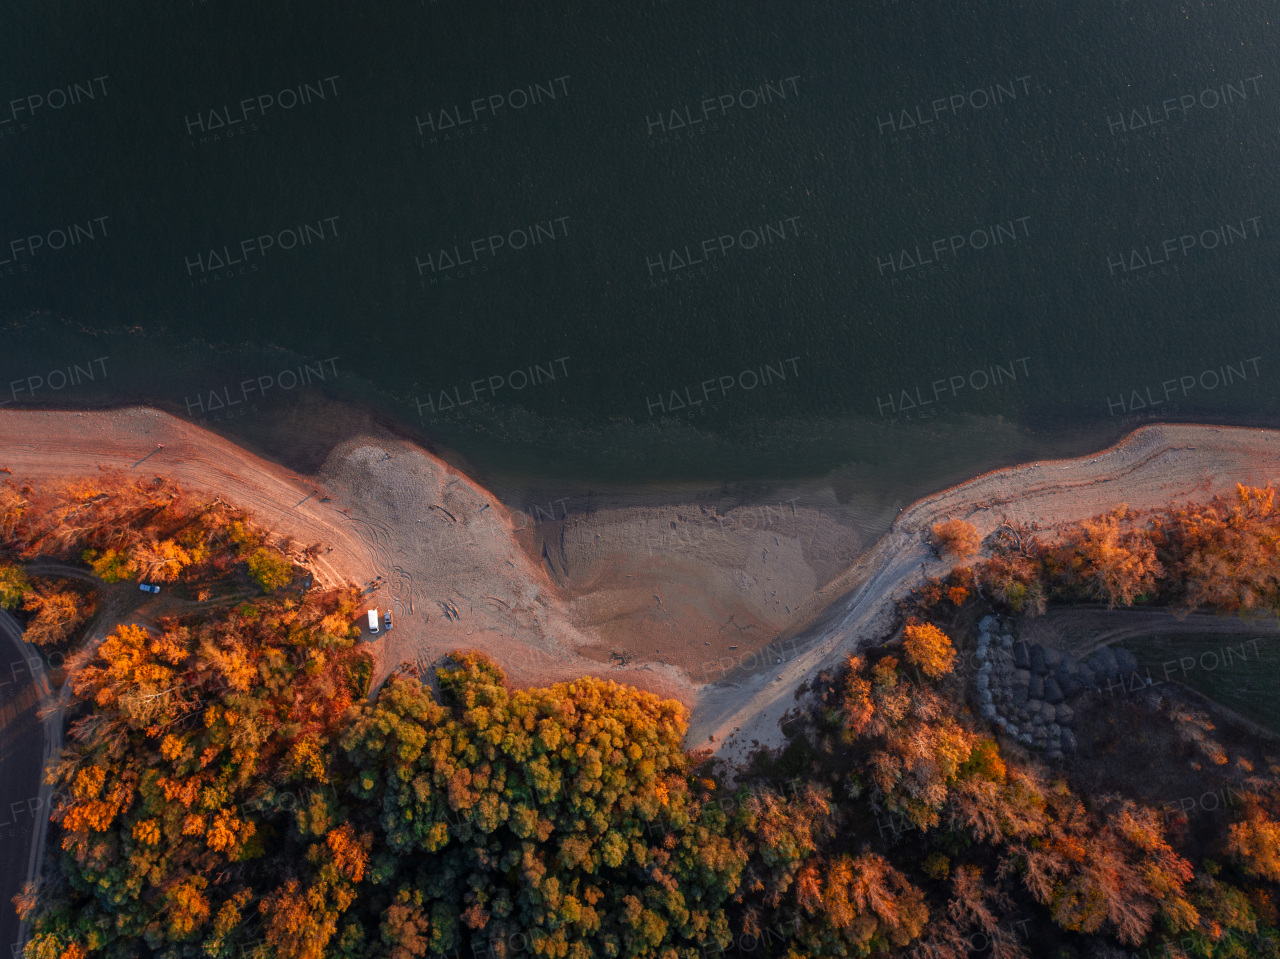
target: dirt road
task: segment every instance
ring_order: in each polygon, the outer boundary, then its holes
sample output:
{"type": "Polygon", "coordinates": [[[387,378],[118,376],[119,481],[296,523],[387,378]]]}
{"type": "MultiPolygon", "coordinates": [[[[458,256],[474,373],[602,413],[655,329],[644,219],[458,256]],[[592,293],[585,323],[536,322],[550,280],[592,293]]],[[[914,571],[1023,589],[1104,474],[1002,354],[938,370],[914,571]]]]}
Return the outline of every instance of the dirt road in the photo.
{"type": "Polygon", "coordinates": [[[44,766],[61,748],[61,724],[52,717],[39,715],[42,706],[51,701],[51,692],[40,658],[23,640],[20,624],[7,612],[0,609],[0,647],[6,652],[0,670],[0,767],[4,774],[0,779],[0,943],[22,947],[30,933],[26,923],[20,922],[10,901],[28,881],[35,879],[43,853],[51,788],[42,784],[44,766]]]}
{"type": "Polygon", "coordinates": [[[1203,612],[1180,615],[1167,610],[1144,609],[1061,608],[1049,610],[1046,615],[1025,621],[1019,637],[1031,642],[1067,649],[1082,658],[1099,647],[1143,636],[1196,635],[1217,634],[1237,636],[1280,636],[1280,621],[1274,618],[1246,618],[1203,612]]]}

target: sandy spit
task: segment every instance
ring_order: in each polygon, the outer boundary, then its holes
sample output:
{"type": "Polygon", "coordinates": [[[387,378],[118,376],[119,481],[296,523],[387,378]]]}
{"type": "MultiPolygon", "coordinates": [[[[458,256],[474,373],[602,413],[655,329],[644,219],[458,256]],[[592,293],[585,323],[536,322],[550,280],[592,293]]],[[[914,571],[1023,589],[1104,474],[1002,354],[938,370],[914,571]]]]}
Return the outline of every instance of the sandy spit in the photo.
{"type": "Polygon", "coordinates": [[[314,542],[325,548],[309,565],[320,583],[353,583],[365,590],[369,605],[394,609],[396,629],[371,640],[379,682],[405,660],[426,667],[451,648],[477,648],[496,658],[518,684],[542,684],[592,673],[680,699],[693,709],[688,744],[735,762],[759,745],[778,746],[784,739],[779,724],[800,685],[862,646],[880,641],[891,625],[894,599],[945,567],[925,542],[929,525],[948,516],[967,519],[986,535],[1007,519],[1051,528],[1096,514],[1121,501],[1145,509],[1176,500],[1204,501],[1240,482],[1262,485],[1280,473],[1280,433],[1255,429],[1168,425],[1145,426],[1100,453],[1069,460],[1043,461],[992,471],[918,501],[900,513],[886,533],[883,520],[837,501],[833,490],[819,481],[760,503],[686,502],[608,507],[580,515],[527,515],[510,509],[466,476],[407,440],[373,432],[340,442],[315,474],[299,474],[255,455],[210,432],[154,409],[139,407],[101,412],[0,411],[0,463],[19,484],[98,474],[100,467],[142,477],[161,475],[249,510],[299,549],[314,542]]]}

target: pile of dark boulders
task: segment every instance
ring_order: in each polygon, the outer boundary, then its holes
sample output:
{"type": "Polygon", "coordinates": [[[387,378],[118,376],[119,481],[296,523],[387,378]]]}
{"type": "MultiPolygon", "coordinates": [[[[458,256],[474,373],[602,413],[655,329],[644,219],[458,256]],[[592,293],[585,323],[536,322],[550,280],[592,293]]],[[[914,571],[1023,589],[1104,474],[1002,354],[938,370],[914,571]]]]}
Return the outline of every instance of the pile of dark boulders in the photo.
{"type": "Polygon", "coordinates": [[[1079,748],[1072,726],[1076,723],[1076,708],[1067,703],[1085,691],[1136,671],[1136,657],[1126,649],[1103,647],[1081,662],[1072,653],[1051,647],[1014,641],[1012,634],[1002,631],[998,617],[988,616],[981,620],[976,655],[979,665],[976,679],[981,714],[1019,742],[1047,753],[1048,758],[1059,759],[1079,748]]]}

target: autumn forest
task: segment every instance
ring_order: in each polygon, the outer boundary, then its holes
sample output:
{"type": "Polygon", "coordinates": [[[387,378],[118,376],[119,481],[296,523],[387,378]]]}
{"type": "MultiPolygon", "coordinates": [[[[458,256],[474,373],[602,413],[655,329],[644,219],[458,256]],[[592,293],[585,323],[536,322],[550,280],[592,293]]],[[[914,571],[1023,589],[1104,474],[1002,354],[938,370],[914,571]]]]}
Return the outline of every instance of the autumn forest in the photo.
{"type": "Polygon", "coordinates": [[[731,957],[910,956],[922,959],[1159,956],[1210,959],[1280,956],[1280,752],[1272,741],[1226,726],[1183,692],[1110,701],[1097,709],[1091,751],[1055,761],[1025,748],[978,715],[969,650],[984,617],[1018,624],[1061,606],[1173,608],[1252,616],[1280,615],[1280,509],[1271,490],[1240,487],[1235,497],[1141,514],[1122,506],[1052,537],[1007,524],[985,541],[963,520],[935,525],[930,538],[952,569],[901,601],[897,628],[799,690],[785,726],[790,744],[734,771],[686,749],[684,705],[592,676],[546,688],[516,688],[495,661],[461,647],[423,675],[406,664],[373,690],[374,662],[360,642],[358,590],[312,588],[304,564],[318,546],[287,543],[226,502],[198,500],[165,480],[141,483],[106,474],[56,488],[0,487],[0,605],[17,616],[70,700],[64,751],[47,774],[54,793],[44,875],[13,903],[32,928],[25,959],[315,959],[731,957]],[[1168,808],[1154,782],[1160,770],[1176,770],[1180,788],[1233,790],[1231,810],[1194,820],[1168,808]],[[112,622],[113,610],[145,580],[167,589],[153,616],[112,622]]]}

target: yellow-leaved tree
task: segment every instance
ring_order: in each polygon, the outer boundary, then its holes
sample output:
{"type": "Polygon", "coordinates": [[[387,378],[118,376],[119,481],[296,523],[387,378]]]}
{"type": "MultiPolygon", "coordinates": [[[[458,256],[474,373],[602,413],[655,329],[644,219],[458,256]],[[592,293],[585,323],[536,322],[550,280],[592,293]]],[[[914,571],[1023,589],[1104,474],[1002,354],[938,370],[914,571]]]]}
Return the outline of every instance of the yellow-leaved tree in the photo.
{"type": "Polygon", "coordinates": [[[1250,803],[1243,820],[1230,825],[1227,847],[1229,853],[1238,860],[1247,873],[1280,883],[1280,824],[1273,821],[1261,807],[1250,803]]]}
{"type": "Polygon", "coordinates": [[[904,631],[904,648],[908,662],[916,666],[929,678],[935,679],[951,671],[956,658],[956,653],[948,636],[940,629],[932,624],[912,621],[907,624],[904,631]]]}

